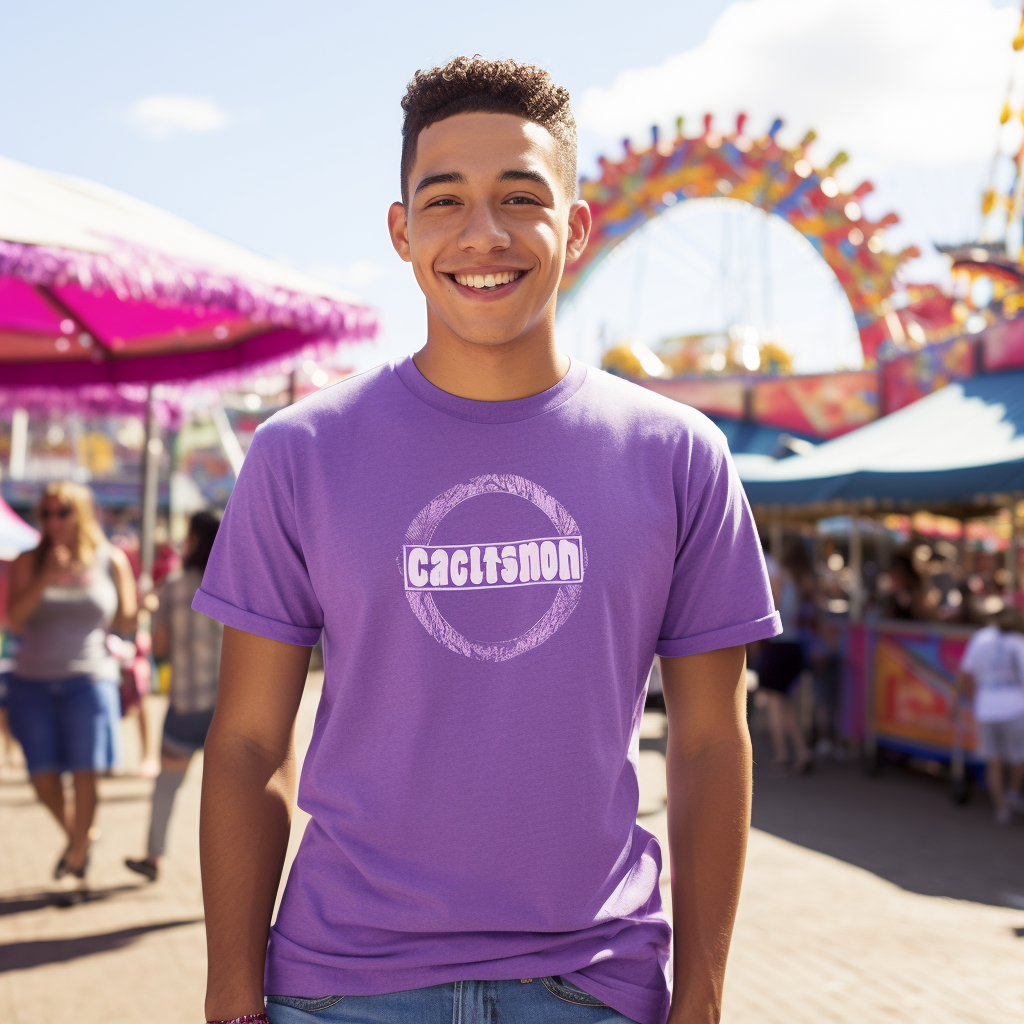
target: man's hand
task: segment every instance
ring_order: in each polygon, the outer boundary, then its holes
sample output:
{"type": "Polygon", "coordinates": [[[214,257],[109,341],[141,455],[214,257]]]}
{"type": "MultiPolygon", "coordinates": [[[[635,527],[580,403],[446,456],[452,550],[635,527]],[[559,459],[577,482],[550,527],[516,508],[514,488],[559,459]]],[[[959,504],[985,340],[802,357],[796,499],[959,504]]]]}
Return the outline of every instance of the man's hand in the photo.
{"type": "Polygon", "coordinates": [[[263,1012],[263,976],[269,928],[288,840],[295,786],[294,722],[308,669],[310,648],[281,643],[225,627],[217,704],[205,748],[200,831],[200,848],[208,949],[207,1018],[216,1020],[263,1012]]]}
{"type": "Polygon", "coordinates": [[[693,656],[662,659],[663,688],[668,718],[667,774],[668,778],[668,826],[670,847],[674,941],[674,989],[669,1024],[717,1024],[721,1016],[724,973],[739,896],[749,826],[752,783],[752,757],[746,720],[745,647],[736,647],[693,656]]]}

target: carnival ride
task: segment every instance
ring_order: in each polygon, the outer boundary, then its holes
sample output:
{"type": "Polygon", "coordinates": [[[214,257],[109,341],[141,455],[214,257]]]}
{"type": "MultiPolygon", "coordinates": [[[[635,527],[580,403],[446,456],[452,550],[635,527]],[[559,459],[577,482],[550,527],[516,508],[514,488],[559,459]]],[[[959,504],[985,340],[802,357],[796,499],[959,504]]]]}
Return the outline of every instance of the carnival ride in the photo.
{"type": "Polygon", "coordinates": [[[950,258],[952,287],[903,282],[898,272],[918,251],[887,252],[882,233],[899,220],[891,212],[875,222],[866,217],[860,201],[872,190],[868,181],[845,193],[834,173],[847,158],[841,152],[826,167],[816,167],[809,158],[810,132],[792,149],[778,143],[779,120],[760,139],[748,136],[743,114],[729,135],[716,132],[709,114],[698,137],[686,138],[679,120],[673,141],[662,141],[654,130],[650,147],[638,153],[629,144],[621,161],[602,160],[600,178],[580,183],[594,216],[591,246],[563,279],[564,299],[572,301],[596,266],[626,239],[685,200],[720,198],[738,199],[782,218],[810,242],[842,286],[858,326],[865,369],[812,375],[787,374],[779,352],[746,364],[740,351],[716,349],[717,364],[701,356],[707,336],[684,335],[669,339],[654,352],[632,341],[609,351],[606,366],[713,416],[727,437],[755,515],[770,537],[828,516],[848,515],[851,590],[839,604],[850,614],[841,631],[844,656],[840,732],[863,745],[872,765],[883,748],[950,764],[958,798],[963,798],[974,749],[974,722],[963,709],[956,717],[953,681],[970,628],[943,623],[862,623],[863,517],[926,509],[957,517],[959,542],[967,538],[967,518],[1003,511],[1009,535],[1001,538],[1005,599],[1020,600],[1021,566],[1015,532],[1024,522],[1021,416],[1024,355],[1024,269],[1020,242],[1010,230],[1015,218],[1024,219],[1024,143],[1013,158],[1014,181],[1000,199],[986,192],[982,214],[1004,209],[1003,237],[938,249],[950,258]]]}
{"type": "MultiPolygon", "coordinates": [[[[976,761],[973,718],[958,704],[953,682],[970,628],[948,624],[967,591],[951,588],[943,598],[951,615],[931,623],[862,621],[864,591],[862,523],[890,512],[941,512],[964,549],[970,518],[999,514],[1002,531],[989,550],[1003,552],[985,615],[1011,602],[1024,605],[1024,400],[1024,134],[1018,137],[1012,154],[998,149],[993,167],[1013,165],[998,188],[995,170],[982,199],[980,240],[936,248],[950,258],[951,285],[905,283],[898,272],[917,251],[887,252],[881,234],[898,219],[891,213],[874,223],[865,217],[860,200],[872,190],[868,181],[845,193],[834,175],[845,155],[818,169],[808,157],[812,132],[790,150],[777,143],[778,120],[763,138],[750,138],[741,114],[732,133],[720,135],[707,115],[701,135],[686,139],[679,121],[675,140],[663,143],[655,130],[650,148],[638,153],[629,146],[620,162],[601,161],[601,178],[580,184],[595,216],[591,248],[563,279],[564,298],[571,300],[600,261],[643,225],[686,200],[723,197],[741,200],[784,219],[811,243],[843,287],[858,326],[866,369],[800,376],[772,371],[726,356],[714,367],[693,358],[700,336],[677,336],[662,353],[676,374],[664,373],[635,341],[610,352],[610,369],[631,368],[641,384],[713,415],[724,429],[742,479],[758,522],[773,537],[829,516],[849,516],[849,600],[837,601],[850,615],[842,630],[844,659],[840,732],[863,745],[869,764],[878,764],[880,748],[937,762],[948,761],[957,799],[966,798],[969,764],[976,761]],[[769,452],[768,427],[805,434],[797,445],[778,444],[769,452]],[[812,448],[805,439],[837,439],[812,448]]],[[[1024,109],[1015,112],[1007,101],[999,122],[1024,121],[1024,109]]],[[[1013,48],[1024,51],[1024,17],[1013,48]]]]}
{"type": "MultiPolygon", "coordinates": [[[[791,375],[784,349],[764,345],[764,358],[744,366],[738,349],[726,348],[714,364],[696,357],[702,336],[671,338],[656,356],[633,341],[608,350],[604,366],[715,416],[736,418],[821,438],[837,436],[902,407],[947,384],[983,370],[1024,365],[1024,317],[1024,268],[1001,242],[938,247],[951,259],[953,288],[901,282],[900,269],[920,253],[915,246],[889,252],[883,234],[900,220],[892,211],[875,221],[866,216],[861,201],[874,189],[870,180],[844,191],[835,173],[849,158],[841,151],[825,166],[814,164],[809,151],[816,134],[809,130],[795,147],[779,142],[782,119],[776,119],[764,136],[749,135],[747,115],[740,113],[731,132],[718,132],[709,113],[698,136],[687,137],[681,117],[671,141],[652,128],[650,147],[638,151],[627,139],[622,160],[599,159],[600,177],[581,180],[580,190],[594,214],[591,241],[581,260],[567,267],[561,287],[563,305],[573,302],[596,267],[621,244],[653,220],[688,200],[725,198],[740,201],[783,219],[810,243],[840,283],[854,316],[866,369],[809,375],[791,375]]],[[[1023,186],[1024,144],[1014,159],[1015,181],[1003,203],[1010,224],[1023,186]]],[[[996,202],[987,191],[982,205],[987,212],[996,202]]]]}
{"type": "Polygon", "coordinates": [[[657,128],[653,128],[650,148],[637,152],[627,140],[623,159],[617,162],[600,157],[601,176],[595,180],[581,179],[581,196],[589,203],[593,217],[591,240],[581,259],[567,268],[561,284],[563,301],[571,301],[593,269],[617,246],[652,219],[689,199],[726,198],[746,202],[785,220],[811,243],[840,282],[852,308],[867,363],[874,361],[880,345],[893,336],[888,320],[896,270],[920,252],[913,246],[895,254],[886,251],[881,236],[885,229],[898,222],[898,216],[890,212],[876,222],[865,218],[860,202],[874,187],[865,180],[850,193],[843,193],[833,174],[849,157],[842,151],[825,167],[815,167],[809,158],[809,148],[816,136],[810,130],[796,147],[787,148],[777,141],[783,122],[777,118],[763,137],[747,135],[747,115],[740,113],[732,132],[724,134],[714,129],[712,114],[705,115],[702,133],[693,138],[684,135],[682,118],[677,119],[675,139],[662,141],[657,128]]]}

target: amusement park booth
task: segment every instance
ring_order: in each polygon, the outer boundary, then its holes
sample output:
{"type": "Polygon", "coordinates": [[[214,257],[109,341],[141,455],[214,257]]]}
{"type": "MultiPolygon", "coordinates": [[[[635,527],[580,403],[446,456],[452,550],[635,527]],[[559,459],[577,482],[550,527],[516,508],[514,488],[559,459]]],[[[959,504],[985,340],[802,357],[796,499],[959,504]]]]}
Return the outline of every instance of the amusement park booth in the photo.
{"type": "Polygon", "coordinates": [[[957,704],[954,682],[964,648],[975,627],[935,622],[886,619],[864,614],[862,584],[864,525],[889,515],[927,511],[964,522],[1011,509],[1011,534],[1006,554],[1004,600],[1021,602],[1021,503],[1024,499],[1024,371],[979,376],[951,384],[890,415],[802,454],[779,460],[757,455],[735,455],[736,464],[758,523],[770,536],[780,537],[783,529],[804,529],[829,517],[851,516],[848,563],[855,579],[843,641],[845,670],[839,722],[848,738],[860,742],[873,762],[882,748],[952,764],[954,781],[962,777],[963,765],[975,763],[975,727],[970,710],[957,704]]]}

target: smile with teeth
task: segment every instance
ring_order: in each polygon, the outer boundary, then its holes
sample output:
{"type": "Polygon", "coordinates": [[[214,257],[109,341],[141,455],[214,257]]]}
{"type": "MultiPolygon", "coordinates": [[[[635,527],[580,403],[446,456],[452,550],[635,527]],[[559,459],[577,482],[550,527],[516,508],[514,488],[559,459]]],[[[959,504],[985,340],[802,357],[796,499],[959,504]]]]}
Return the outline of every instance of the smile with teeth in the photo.
{"type": "Polygon", "coordinates": [[[449,275],[457,282],[467,287],[482,289],[492,289],[509,284],[521,277],[524,272],[520,270],[493,274],[455,274],[449,275]]]}

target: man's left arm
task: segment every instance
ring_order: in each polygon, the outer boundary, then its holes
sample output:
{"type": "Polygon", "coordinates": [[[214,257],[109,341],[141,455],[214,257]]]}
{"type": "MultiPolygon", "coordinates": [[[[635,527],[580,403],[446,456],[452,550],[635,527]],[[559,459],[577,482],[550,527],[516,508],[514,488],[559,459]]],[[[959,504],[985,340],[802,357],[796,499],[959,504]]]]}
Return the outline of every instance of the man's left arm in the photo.
{"type": "Polygon", "coordinates": [[[663,689],[668,718],[667,774],[668,778],[668,821],[674,937],[674,990],[669,1024],[717,1024],[721,1016],[724,973],[739,897],[749,827],[752,786],[752,754],[746,719],[745,648],[741,646],[682,657],[662,658],[663,689]]]}

